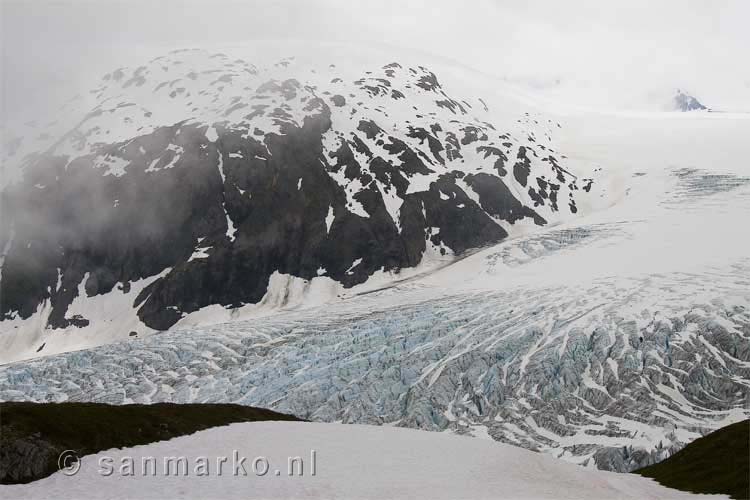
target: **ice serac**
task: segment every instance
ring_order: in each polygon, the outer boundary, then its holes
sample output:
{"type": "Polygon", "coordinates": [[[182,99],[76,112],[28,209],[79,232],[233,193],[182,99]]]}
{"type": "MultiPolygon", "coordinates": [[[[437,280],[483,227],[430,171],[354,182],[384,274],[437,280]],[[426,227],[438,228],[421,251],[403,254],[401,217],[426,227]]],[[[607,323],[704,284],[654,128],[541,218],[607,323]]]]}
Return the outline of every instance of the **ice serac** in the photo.
{"type": "Polygon", "coordinates": [[[121,68],[106,76],[82,104],[67,111],[49,131],[25,135],[8,158],[12,180],[4,189],[0,243],[3,248],[1,316],[8,359],[44,354],[50,332],[82,330],[89,332],[79,347],[169,328],[189,314],[213,306],[231,309],[260,302],[269,291],[269,281],[274,272],[307,281],[329,279],[345,290],[366,282],[376,273],[395,273],[416,267],[435,256],[448,258],[504,239],[519,224],[540,225],[576,212],[576,200],[587,195],[591,180],[579,178],[560,166],[561,158],[550,141],[550,125],[525,115],[502,128],[475,96],[452,96],[429,69],[391,64],[341,73],[336,67],[302,68],[287,60],[264,69],[220,54],[191,51],[172,53],[133,70],[121,68]],[[90,298],[115,295],[125,297],[115,306],[93,312],[85,310],[90,298]],[[39,324],[26,342],[9,338],[22,322],[39,324]],[[141,322],[112,320],[130,314],[141,322]],[[131,284],[138,282],[144,286],[131,296],[131,284]]]}

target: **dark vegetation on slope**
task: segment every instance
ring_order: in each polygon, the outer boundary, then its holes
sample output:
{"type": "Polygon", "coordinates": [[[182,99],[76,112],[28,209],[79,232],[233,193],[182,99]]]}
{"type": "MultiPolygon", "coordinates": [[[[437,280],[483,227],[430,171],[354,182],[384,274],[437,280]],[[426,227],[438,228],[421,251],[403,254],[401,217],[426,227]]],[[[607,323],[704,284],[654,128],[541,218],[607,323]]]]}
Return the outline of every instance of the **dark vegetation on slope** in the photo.
{"type": "Polygon", "coordinates": [[[130,447],[173,438],[209,428],[239,422],[278,420],[293,421],[300,420],[295,417],[265,409],[229,404],[183,404],[161,403],[150,405],[110,405],[98,403],[46,403],[6,402],[0,404],[0,484],[27,483],[50,475],[58,470],[58,456],[65,450],[75,450],[79,457],[109,449],[130,447]]]}
{"type": "Polygon", "coordinates": [[[636,473],[656,480],[663,485],[690,492],[708,494],[726,494],[736,499],[750,499],[750,419],[723,428],[696,440],[669,458],[659,463],[640,469],[636,473]]]}

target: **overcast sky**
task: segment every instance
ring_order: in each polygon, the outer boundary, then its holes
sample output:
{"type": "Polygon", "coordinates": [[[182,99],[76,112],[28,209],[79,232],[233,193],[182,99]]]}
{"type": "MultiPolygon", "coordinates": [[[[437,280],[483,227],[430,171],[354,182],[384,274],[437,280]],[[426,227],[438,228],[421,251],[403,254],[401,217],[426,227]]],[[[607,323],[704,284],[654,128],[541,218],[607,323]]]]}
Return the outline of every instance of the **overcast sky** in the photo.
{"type": "Polygon", "coordinates": [[[433,53],[530,87],[554,97],[592,106],[620,105],[650,92],[671,92],[678,87],[686,88],[712,106],[750,110],[750,66],[747,62],[750,45],[750,0],[472,0],[306,0],[181,1],[173,0],[2,0],[2,63],[3,103],[5,116],[31,115],[94,85],[99,77],[115,67],[137,65],[159,53],[181,47],[237,45],[260,39],[289,39],[388,44],[396,57],[400,46],[433,53]]]}

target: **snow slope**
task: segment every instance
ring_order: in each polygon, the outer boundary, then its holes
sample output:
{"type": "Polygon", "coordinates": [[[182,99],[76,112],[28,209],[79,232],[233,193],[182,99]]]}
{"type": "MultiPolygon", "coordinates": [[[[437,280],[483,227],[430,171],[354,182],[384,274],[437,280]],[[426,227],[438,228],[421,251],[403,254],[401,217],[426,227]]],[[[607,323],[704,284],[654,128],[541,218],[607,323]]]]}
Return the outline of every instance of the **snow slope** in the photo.
{"type": "MultiPolygon", "coordinates": [[[[388,427],[303,423],[262,422],[237,424],[203,431],[190,436],[128,449],[110,450],[83,458],[81,469],[73,478],[59,473],[27,485],[0,487],[2,494],[18,499],[31,498],[329,498],[480,499],[484,498],[637,499],[696,498],[692,494],[671,490],[640,476],[588,470],[508,445],[447,435],[388,427]],[[225,475],[218,476],[215,456],[232,456],[234,450],[246,458],[247,475],[232,476],[232,457],[224,468],[225,475]],[[171,475],[163,474],[164,457],[185,456],[189,465],[188,477],[171,475]],[[302,476],[288,476],[288,457],[300,457],[304,462],[302,476]],[[136,476],[118,477],[123,456],[133,458],[136,476]],[[143,457],[154,457],[157,465],[156,476],[140,475],[143,457]],[[101,457],[111,457],[115,466],[113,475],[104,478],[99,474],[101,457]],[[269,465],[266,475],[256,476],[251,464],[256,457],[264,457],[269,465]],[[209,458],[208,476],[198,476],[194,466],[200,456],[209,458]],[[315,452],[315,475],[312,475],[311,450],[315,452]]],[[[260,461],[256,470],[262,473],[265,467],[260,461]]]]}

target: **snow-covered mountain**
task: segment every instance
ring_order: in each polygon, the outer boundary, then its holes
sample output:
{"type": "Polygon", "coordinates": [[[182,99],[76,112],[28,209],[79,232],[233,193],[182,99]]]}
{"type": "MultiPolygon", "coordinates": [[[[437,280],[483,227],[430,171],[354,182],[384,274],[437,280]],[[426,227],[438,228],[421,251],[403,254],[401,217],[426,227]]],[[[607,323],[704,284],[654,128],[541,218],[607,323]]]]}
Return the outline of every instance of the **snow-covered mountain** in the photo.
{"type": "Polygon", "coordinates": [[[337,59],[336,65],[286,60],[277,65],[255,65],[199,52],[179,52],[140,69],[111,73],[80,113],[64,112],[57,133],[26,135],[14,154],[22,160],[3,201],[13,208],[4,239],[2,361],[48,356],[0,367],[0,400],[136,402],[236,402],[272,408],[314,420],[397,425],[485,437],[540,451],[583,465],[625,472],[663,458],[699,435],[748,416],[750,377],[750,266],[746,222],[750,209],[750,121],[746,115],[707,113],[610,114],[541,109],[534,100],[464,68],[370,57],[337,59]],[[171,326],[170,332],[145,337],[145,333],[171,326]]]}
{"type": "Polygon", "coordinates": [[[3,250],[2,359],[6,361],[168,329],[190,314],[212,306],[234,310],[289,295],[293,286],[329,298],[368,281],[383,283],[400,276],[403,269],[426,267],[526,230],[570,217],[592,196],[593,179],[572,173],[551,140],[560,124],[527,113],[494,119],[505,110],[491,111],[480,96],[455,94],[442,86],[437,75],[424,66],[405,66],[398,63],[340,69],[335,64],[311,66],[285,59],[265,68],[223,55],[194,50],[173,52],[134,69],[118,69],[106,75],[86,99],[73,100],[47,129],[23,132],[8,151],[1,243],[3,250]]]}
{"type": "MultiPolygon", "coordinates": [[[[693,494],[666,488],[649,479],[634,475],[587,470],[515,447],[452,436],[386,427],[305,423],[264,422],[237,424],[203,431],[168,441],[126,449],[110,450],[83,458],[80,471],[72,478],[61,473],[26,485],[1,486],[0,491],[16,499],[61,497],[98,498],[105,489],[109,498],[366,498],[443,499],[470,498],[596,499],[635,498],[641,499],[698,498],[693,494]],[[217,457],[229,457],[218,474],[217,457]],[[140,474],[144,461],[154,474],[140,474]],[[168,458],[171,469],[171,473],[164,473],[163,465],[168,458]],[[113,469],[108,477],[100,474],[109,468],[113,469]],[[177,475],[178,466],[187,474],[177,475]],[[127,463],[132,465],[130,478],[127,463]]],[[[708,498],[727,498],[718,494],[708,498]]]]}

